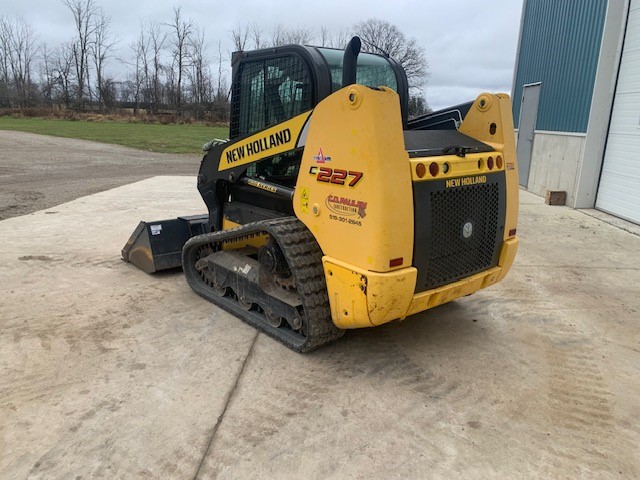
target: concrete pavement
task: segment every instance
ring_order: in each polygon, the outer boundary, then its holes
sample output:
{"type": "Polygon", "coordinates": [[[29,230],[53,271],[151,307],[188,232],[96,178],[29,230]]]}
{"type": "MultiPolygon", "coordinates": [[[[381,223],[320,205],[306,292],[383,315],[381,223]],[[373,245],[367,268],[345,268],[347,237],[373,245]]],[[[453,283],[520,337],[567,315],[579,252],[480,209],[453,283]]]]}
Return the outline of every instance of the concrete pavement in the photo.
{"type": "Polygon", "coordinates": [[[191,177],[158,177],[78,199],[41,212],[0,221],[0,478],[637,478],[640,474],[640,341],[640,235],[607,222],[611,217],[544,205],[542,198],[521,191],[520,253],[506,281],[477,294],[384,327],[350,332],[338,343],[304,356],[289,351],[192,293],[179,272],[149,276],[119,260],[119,252],[139,220],[168,218],[205,211],[191,177]]]}

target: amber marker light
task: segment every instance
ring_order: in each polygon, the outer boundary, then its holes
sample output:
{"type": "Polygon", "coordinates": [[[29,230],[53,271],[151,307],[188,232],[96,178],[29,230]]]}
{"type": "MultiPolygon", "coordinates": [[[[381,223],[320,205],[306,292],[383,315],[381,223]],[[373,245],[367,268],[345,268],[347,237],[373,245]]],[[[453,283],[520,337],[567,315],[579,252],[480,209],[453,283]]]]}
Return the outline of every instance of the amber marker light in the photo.
{"type": "Polygon", "coordinates": [[[429,167],[429,171],[430,173],[433,177],[437,176],[437,175],[439,171],[439,167],[437,163],[436,162],[432,162],[429,167]]]}
{"type": "Polygon", "coordinates": [[[416,167],[416,176],[417,174],[418,178],[422,178],[425,176],[426,172],[426,168],[424,164],[420,163],[418,163],[416,167]]]}
{"type": "Polygon", "coordinates": [[[503,160],[501,156],[497,156],[496,159],[496,165],[498,169],[502,169],[503,164],[503,160]]]}

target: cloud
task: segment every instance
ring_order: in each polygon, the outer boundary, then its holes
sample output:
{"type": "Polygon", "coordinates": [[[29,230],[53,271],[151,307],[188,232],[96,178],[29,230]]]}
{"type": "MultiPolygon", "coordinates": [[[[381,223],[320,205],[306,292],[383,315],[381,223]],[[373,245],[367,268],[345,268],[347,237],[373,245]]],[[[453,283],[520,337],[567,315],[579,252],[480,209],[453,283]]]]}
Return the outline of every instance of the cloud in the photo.
{"type": "MultiPolygon", "coordinates": [[[[211,2],[207,0],[183,0],[179,2],[164,0],[96,0],[112,20],[112,31],[118,42],[108,68],[124,78],[124,68],[115,58],[128,56],[128,46],[137,36],[141,20],[163,23],[171,21],[173,5],[180,5],[184,18],[191,18],[204,30],[210,57],[214,57],[219,39],[229,58],[232,47],[228,32],[237,25],[255,21],[267,35],[277,23],[291,27],[308,27],[318,32],[322,26],[334,32],[368,18],[375,17],[395,23],[407,36],[414,37],[424,47],[429,61],[431,74],[426,90],[426,97],[431,106],[447,106],[471,99],[481,91],[510,91],[512,81],[520,19],[521,2],[512,0],[497,0],[487,3],[474,0],[460,0],[453,2],[430,0],[399,0],[395,1],[355,0],[350,1],[326,0],[312,3],[288,0],[238,0],[234,2],[211,2]]],[[[41,40],[51,47],[71,38],[73,33],[73,18],[61,1],[49,0],[4,1],[3,14],[9,16],[21,15],[38,33],[41,40]]]]}

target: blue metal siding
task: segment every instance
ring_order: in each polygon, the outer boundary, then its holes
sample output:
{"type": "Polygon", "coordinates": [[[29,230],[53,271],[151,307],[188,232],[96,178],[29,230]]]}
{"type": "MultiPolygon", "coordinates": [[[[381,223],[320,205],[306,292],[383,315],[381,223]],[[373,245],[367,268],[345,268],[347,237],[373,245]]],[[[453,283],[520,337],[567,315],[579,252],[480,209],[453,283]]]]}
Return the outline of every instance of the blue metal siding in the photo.
{"type": "Polygon", "coordinates": [[[542,82],[536,130],[575,132],[586,132],[608,0],[526,0],[513,98],[514,121],[517,127],[519,120],[522,86],[529,83],[542,82]]]}

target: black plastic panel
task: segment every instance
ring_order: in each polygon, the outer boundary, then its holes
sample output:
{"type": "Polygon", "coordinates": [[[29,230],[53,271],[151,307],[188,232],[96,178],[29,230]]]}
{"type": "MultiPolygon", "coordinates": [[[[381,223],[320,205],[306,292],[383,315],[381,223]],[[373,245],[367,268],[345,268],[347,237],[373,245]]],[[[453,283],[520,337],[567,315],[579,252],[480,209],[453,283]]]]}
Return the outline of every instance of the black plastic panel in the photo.
{"type": "Polygon", "coordinates": [[[430,156],[436,156],[446,154],[454,154],[453,150],[445,151],[448,147],[459,147],[463,149],[468,153],[473,153],[490,152],[495,149],[486,144],[455,130],[410,130],[404,132],[405,149],[408,151],[410,158],[430,156]]]}
{"type": "Polygon", "coordinates": [[[506,196],[504,172],[485,175],[487,182],[464,186],[447,188],[444,180],[417,182],[413,184],[415,216],[415,238],[413,264],[418,270],[416,293],[451,283],[496,266],[498,262],[503,239],[506,204],[506,196]],[[472,233],[465,239],[464,225],[469,223],[472,227],[472,233]]]}
{"type": "Polygon", "coordinates": [[[408,121],[407,125],[407,129],[411,130],[444,129],[457,130],[474,102],[473,101],[450,107],[414,118],[408,121]]]}

